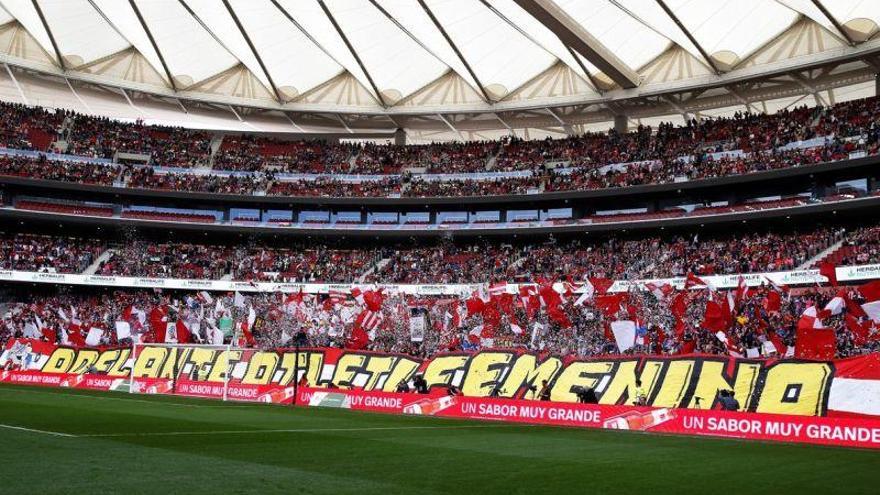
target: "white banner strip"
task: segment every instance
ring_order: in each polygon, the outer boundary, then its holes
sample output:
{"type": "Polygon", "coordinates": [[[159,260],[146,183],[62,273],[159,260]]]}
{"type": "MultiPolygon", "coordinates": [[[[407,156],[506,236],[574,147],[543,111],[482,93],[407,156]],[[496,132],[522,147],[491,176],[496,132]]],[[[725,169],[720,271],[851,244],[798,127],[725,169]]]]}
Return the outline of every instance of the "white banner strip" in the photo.
{"type": "MultiPolygon", "coordinates": [[[[0,281],[32,282],[109,287],[123,287],[252,292],[281,292],[328,293],[332,290],[348,291],[353,286],[372,286],[367,284],[284,283],[137,277],[109,276],[4,270],[0,270],[0,281]]],[[[807,285],[828,282],[815,268],[808,270],[741,274],[748,286],[764,285],[768,279],[779,285],[807,285]]],[[[469,295],[477,289],[486,287],[486,284],[374,284],[390,292],[423,295],[469,295]]],[[[838,282],[850,282],[880,278],[880,264],[836,267],[838,282]]],[[[629,281],[615,281],[609,292],[624,292],[635,286],[642,289],[647,282],[657,285],[669,284],[679,289],[684,286],[685,276],[674,278],[648,279],[629,281]]],[[[728,289],[737,287],[740,274],[701,276],[701,279],[719,289],[728,289]]],[[[520,284],[507,284],[505,291],[509,293],[517,293],[520,284]]],[[[555,289],[562,290],[562,284],[557,282],[555,289]]]]}

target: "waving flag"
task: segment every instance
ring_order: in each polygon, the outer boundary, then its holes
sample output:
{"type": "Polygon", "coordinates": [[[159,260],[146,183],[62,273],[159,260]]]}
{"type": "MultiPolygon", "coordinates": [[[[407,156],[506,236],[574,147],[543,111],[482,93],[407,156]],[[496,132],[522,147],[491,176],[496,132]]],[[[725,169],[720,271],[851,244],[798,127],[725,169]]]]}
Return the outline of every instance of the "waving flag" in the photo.
{"type": "Polygon", "coordinates": [[[616,343],[620,352],[624,352],[635,346],[636,330],[636,326],[634,321],[630,320],[619,320],[610,322],[610,327],[616,343]]]}
{"type": "Polygon", "coordinates": [[[814,305],[805,310],[797,324],[797,334],[795,344],[795,357],[803,359],[829,360],[834,358],[836,351],[836,342],[834,329],[825,327],[820,318],[828,312],[818,312],[814,305]]]}
{"type": "Polygon", "coordinates": [[[825,261],[819,264],[819,274],[827,278],[829,283],[833,286],[837,286],[838,284],[836,274],[836,267],[833,263],[825,261]]]}

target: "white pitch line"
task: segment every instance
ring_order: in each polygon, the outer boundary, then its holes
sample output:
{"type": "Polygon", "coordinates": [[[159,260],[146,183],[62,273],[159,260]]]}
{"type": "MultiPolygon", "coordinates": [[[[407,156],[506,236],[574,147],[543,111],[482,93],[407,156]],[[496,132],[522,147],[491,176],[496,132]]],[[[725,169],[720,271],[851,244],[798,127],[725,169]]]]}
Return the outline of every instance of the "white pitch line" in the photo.
{"type": "Polygon", "coordinates": [[[437,426],[383,427],[341,428],[319,428],[297,429],[274,429],[252,430],[230,430],[196,431],[158,432],[124,433],[92,434],[76,435],[81,438],[100,438],[131,437],[200,435],[248,434],[279,433],[307,433],[340,432],[383,431],[410,430],[439,430],[472,429],[501,428],[526,425],[467,425],[437,426]]]}
{"type": "Polygon", "coordinates": [[[76,435],[51,431],[35,429],[18,426],[8,425],[4,424],[0,424],[0,428],[3,428],[15,430],[49,435],[53,436],[74,438],[78,436],[76,435]]]}
{"type": "MultiPolygon", "coordinates": [[[[100,400],[110,400],[130,402],[145,403],[156,405],[164,405],[176,407],[203,408],[231,408],[254,407],[265,407],[265,404],[248,404],[237,402],[218,404],[196,404],[178,403],[165,401],[130,398],[130,395],[123,397],[115,397],[96,395],[69,393],[58,394],[54,392],[35,390],[3,388],[0,391],[5,392],[23,393],[69,397],[82,398],[100,400]]],[[[175,396],[167,395],[151,395],[151,397],[173,397],[202,400],[210,400],[196,397],[175,396]]]]}

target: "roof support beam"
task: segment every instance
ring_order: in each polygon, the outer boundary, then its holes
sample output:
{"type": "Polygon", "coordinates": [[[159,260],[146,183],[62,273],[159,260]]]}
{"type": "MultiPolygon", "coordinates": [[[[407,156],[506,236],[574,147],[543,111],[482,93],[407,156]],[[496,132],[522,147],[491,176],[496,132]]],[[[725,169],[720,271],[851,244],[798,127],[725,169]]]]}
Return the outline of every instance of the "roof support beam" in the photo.
{"type": "MultiPolygon", "coordinates": [[[[64,79],[69,89],[79,102],[86,110],[89,114],[95,114],[91,108],[86,101],[81,98],[81,97],[76,91],[68,78],[65,77],[64,79]]],[[[122,90],[124,95],[124,88],[123,90],[122,90]]],[[[127,100],[127,94],[126,97],[127,100]]]]}
{"type": "Polygon", "coordinates": [[[283,98],[266,66],[263,61],[258,51],[255,47],[251,39],[231,5],[229,0],[223,0],[223,2],[230,15],[238,28],[267,78],[277,100],[280,104],[284,104],[283,98]]]}
{"type": "Polygon", "coordinates": [[[699,121],[701,120],[698,114],[692,114],[680,105],[680,102],[675,100],[674,96],[668,95],[664,95],[664,99],[679,113],[681,114],[682,118],[686,121],[690,120],[690,115],[693,115],[696,120],[699,121]]]}
{"type": "Polygon", "coordinates": [[[61,69],[65,72],[67,69],[66,65],[52,31],[37,0],[32,0],[32,3],[49,38],[61,69]]]}
{"type": "Polygon", "coordinates": [[[844,28],[840,23],[827,9],[820,0],[812,0],[812,2],[831,23],[840,34],[851,46],[855,46],[855,42],[847,33],[844,28]]]}
{"type": "Polygon", "coordinates": [[[735,88],[729,86],[725,89],[738,101],[746,107],[747,109],[756,113],[761,113],[758,108],[753,105],[746,100],[735,88]]]}
{"type": "Polygon", "coordinates": [[[500,123],[509,131],[513,131],[512,127],[503,119],[499,113],[495,112],[493,112],[493,114],[500,123]]]}
{"type": "Polygon", "coordinates": [[[156,42],[154,37],[151,31],[147,25],[139,9],[136,4],[135,0],[129,0],[130,5],[146,34],[160,61],[163,69],[167,77],[172,88],[175,92],[178,91],[177,86],[168,67],[164,57],[156,42]]]}
{"type": "Polygon", "coordinates": [[[616,83],[625,89],[636,88],[639,84],[639,75],[628,66],[570,16],[552,0],[513,0],[520,6],[556,35],[566,45],[570,47],[589,61],[616,83]]]}
{"type": "Polygon", "coordinates": [[[546,107],[545,109],[547,113],[549,113],[563,128],[564,132],[570,135],[574,134],[573,127],[563,119],[550,107],[546,107]]]}
{"type": "Polygon", "coordinates": [[[4,63],[7,72],[14,84],[25,105],[30,105],[29,101],[24,92],[13,72],[9,66],[8,63],[4,63]]]}
{"type": "Polygon", "coordinates": [[[656,0],[659,5],[664,11],[673,21],[698,50],[704,59],[716,74],[720,74],[721,72],[709,55],[684,24],[680,20],[676,14],[670,9],[664,0],[656,0]]]}
{"type": "Polygon", "coordinates": [[[235,109],[232,105],[227,105],[227,107],[234,115],[237,119],[238,121],[243,122],[245,121],[235,109]]]}
{"type": "Polygon", "coordinates": [[[600,87],[597,82],[582,61],[576,54],[570,46],[566,46],[566,48],[574,59],[578,65],[582,70],[597,93],[601,95],[603,91],[600,87]]]}
{"type": "Polygon", "coordinates": [[[801,74],[794,72],[790,74],[794,80],[803,88],[809,92],[814,98],[817,105],[828,105],[817,89],[805,78],[801,74]]]}
{"type": "Polygon", "coordinates": [[[284,116],[298,132],[305,132],[292,118],[286,111],[281,111],[284,116]]]}
{"type": "Polygon", "coordinates": [[[334,114],[336,118],[343,126],[349,134],[354,134],[354,132],[346,122],[341,114],[334,114]]]}
{"type": "Polygon", "coordinates": [[[382,106],[387,108],[387,104],[379,89],[357,52],[323,0],[317,0],[323,11],[354,58],[361,69],[364,73],[382,106]]]}
{"type": "Polygon", "coordinates": [[[483,97],[488,104],[493,101],[488,94],[483,84],[477,76],[475,72],[470,65],[450,36],[431,10],[427,5],[424,0],[418,0],[418,2],[428,16],[462,63],[470,75],[476,83],[483,97]]]}
{"type": "Polygon", "coordinates": [[[437,113],[439,114],[435,114],[440,118],[440,120],[444,122],[449,129],[454,132],[461,141],[465,141],[464,137],[463,136],[459,130],[447,119],[441,114],[437,113]]]}

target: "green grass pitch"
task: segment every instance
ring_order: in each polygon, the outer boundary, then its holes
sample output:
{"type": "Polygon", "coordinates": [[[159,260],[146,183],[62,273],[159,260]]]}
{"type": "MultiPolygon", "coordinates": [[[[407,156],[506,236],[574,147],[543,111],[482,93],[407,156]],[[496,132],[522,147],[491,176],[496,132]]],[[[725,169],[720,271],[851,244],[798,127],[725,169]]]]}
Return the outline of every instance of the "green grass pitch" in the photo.
{"type": "Polygon", "coordinates": [[[880,453],[871,451],[520,425],[361,413],[343,410],[226,403],[214,401],[60,389],[0,386],[0,494],[100,493],[275,493],[342,494],[523,493],[652,494],[759,493],[778,494],[879,493],[880,453]]]}

